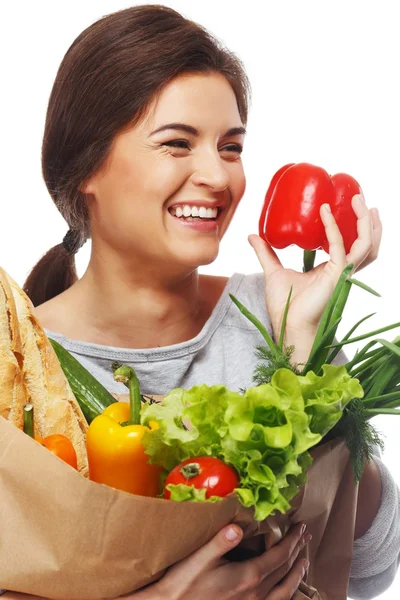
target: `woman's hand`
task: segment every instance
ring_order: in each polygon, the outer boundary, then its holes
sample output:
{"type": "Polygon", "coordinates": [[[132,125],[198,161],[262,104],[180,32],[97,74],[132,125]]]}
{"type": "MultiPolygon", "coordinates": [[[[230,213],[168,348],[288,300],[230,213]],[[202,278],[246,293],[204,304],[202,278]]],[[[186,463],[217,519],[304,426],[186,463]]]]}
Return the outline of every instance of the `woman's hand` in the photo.
{"type": "Polygon", "coordinates": [[[307,273],[301,273],[283,267],[274,250],[257,235],[249,235],[249,241],[256,253],[265,275],[267,309],[275,336],[278,337],[284,309],[291,287],[293,287],[291,300],[286,327],[286,344],[295,346],[296,351],[295,362],[306,362],[321,316],[332,294],[341,273],[347,264],[354,263],[354,271],[359,270],[374,261],[378,255],[382,233],[382,226],[377,209],[368,209],[362,196],[356,194],[351,202],[358,219],[357,225],[358,237],[346,256],[342,236],[328,205],[322,205],[320,214],[324,225],[329,245],[330,260],[317,266],[307,273]]]}
{"type": "MultiPolygon", "coordinates": [[[[301,522],[292,527],[283,539],[269,550],[257,557],[239,562],[230,562],[223,556],[228,552],[240,544],[243,536],[242,530],[236,525],[226,526],[207,543],[189,556],[171,567],[159,581],[131,594],[119,597],[128,600],[210,600],[290,600],[298,588],[308,567],[308,561],[297,558],[300,552],[311,539],[301,522]]],[[[3,597],[8,600],[46,600],[45,598],[14,592],[7,592],[3,597]]]]}
{"type": "Polygon", "coordinates": [[[298,558],[298,554],[312,538],[303,529],[301,524],[296,524],[278,544],[258,557],[240,562],[230,562],[223,558],[226,553],[238,545],[242,538],[242,531],[237,525],[227,526],[205,545],[185,559],[171,567],[160,581],[128,596],[124,596],[124,600],[202,600],[206,599],[211,600],[290,600],[298,588],[309,564],[306,560],[298,558]]]}

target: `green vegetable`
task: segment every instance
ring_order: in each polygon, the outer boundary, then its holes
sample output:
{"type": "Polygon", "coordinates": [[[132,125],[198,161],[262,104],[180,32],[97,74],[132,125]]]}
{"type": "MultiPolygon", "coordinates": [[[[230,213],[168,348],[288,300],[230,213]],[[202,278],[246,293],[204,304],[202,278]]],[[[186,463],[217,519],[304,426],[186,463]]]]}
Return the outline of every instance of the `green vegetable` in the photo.
{"type": "Polygon", "coordinates": [[[93,377],[94,376],[62,346],[54,340],[50,339],[51,343],[70,386],[89,425],[95,417],[102,413],[105,408],[111,404],[116,402],[116,399],[108,392],[104,386],[93,377]]]}
{"type": "Polygon", "coordinates": [[[169,484],[165,487],[167,487],[171,494],[170,499],[177,502],[187,501],[202,502],[209,502],[213,503],[218,502],[222,500],[222,498],[218,496],[211,496],[210,498],[206,498],[206,488],[197,489],[194,485],[178,484],[169,484]]]}
{"type": "MultiPolygon", "coordinates": [[[[142,411],[142,424],[157,420],[160,428],[145,434],[141,440],[152,461],[162,467],[168,472],[185,459],[200,456],[214,456],[233,466],[239,474],[240,486],[236,491],[241,502],[246,506],[255,508],[255,520],[262,520],[276,511],[285,512],[289,509],[291,500],[305,481],[306,470],[311,462],[308,450],[321,441],[323,435],[340,420],[343,409],[352,397],[362,397],[363,392],[356,379],[350,377],[345,368],[327,365],[319,377],[311,373],[306,376],[297,375],[288,369],[279,369],[272,377],[270,383],[247,389],[245,393],[231,392],[224,386],[197,386],[189,390],[177,389],[169,393],[161,404],[146,405],[142,411]]],[[[188,486],[175,491],[175,500],[195,499],[188,486]]]]}
{"type": "MultiPolygon", "coordinates": [[[[356,482],[360,480],[366,463],[371,459],[375,445],[383,447],[383,443],[378,433],[369,421],[378,414],[400,415],[400,338],[396,338],[393,343],[381,338],[375,338],[358,351],[352,360],[345,364],[346,370],[351,377],[357,379],[364,392],[362,401],[356,394],[344,409],[342,416],[323,441],[343,436],[349,449],[356,482]]],[[[374,290],[350,276],[354,266],[350,264],[344,269],[321,319],[317,333],[307,362],[300,370],[298,365],[292,365],[290,359],[294,348],[284,348],[282,343],[285,323],[290,304],[290,293],[288,299],[278,343],[273,340],[264,326],[233,295],[231,298],[241,311],[259,330],[268,345],[256,347],[256,354],[261,361],[255,369],[254,380],[259,386],[269,382],[277,369],[284,366],[296,373],[311,378],[326,372],[326,366],[332,363],[343,346],[367,339],[400,326],[398,322],[352,338],[355,330],[372,315],[361,318],[339,342],[334,342],[337,331],[352,285],[355,285],[374,295],[379,296],[374,290]]],[[[332,403],[315,404],[313,409],[310,404],[306,410],[314,412],[314,427],[319,420],[324,428],[329,423],[329,413],[333,421],[338,418],[340,402],[335,413],[335,400],[332,396],[332,403]]]]}

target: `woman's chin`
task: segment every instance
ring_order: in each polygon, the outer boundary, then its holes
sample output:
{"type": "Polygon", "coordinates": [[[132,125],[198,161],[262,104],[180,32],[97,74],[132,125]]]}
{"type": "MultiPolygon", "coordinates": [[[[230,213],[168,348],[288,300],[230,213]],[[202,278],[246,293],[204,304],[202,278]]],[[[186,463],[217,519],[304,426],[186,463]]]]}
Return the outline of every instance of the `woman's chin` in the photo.
{"type": "Polygon", "coordinates": [[[210,264],[215,261],[218,255],[219,251],[219,244],[215,243],[216,244],[210,243],[208,247],[200,249],[192,248],[187,244],[186,250],[180,254],[180,262],[182,262],[186,265],[191,267],[195,266],[196,267],[210,264]]]}

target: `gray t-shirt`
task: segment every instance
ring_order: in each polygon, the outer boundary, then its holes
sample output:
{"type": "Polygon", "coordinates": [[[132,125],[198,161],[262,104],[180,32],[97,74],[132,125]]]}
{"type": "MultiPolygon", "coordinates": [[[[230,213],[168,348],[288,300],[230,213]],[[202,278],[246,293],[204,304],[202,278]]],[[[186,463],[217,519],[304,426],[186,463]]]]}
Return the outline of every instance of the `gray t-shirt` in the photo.
{"type": "Polygon", "coordinates": [[[70,340],[49,331],[45,332],[65,347],[108,389],[114,393],[126,393],[126,387],[122,384],[114,381],[111,368],[112,361],[119,361],[134,368],[140,381],[141,389],[144,394],[165,394],[177,387],[189,388],[200,383],[212,385],[222,383],[232,390],[253,386],[252,375],[257,362],[253,347],[264,342],[260,333],[240,312],[229,297],[229,292],[234,295],[272,331],[265,305],[263,279],[260,274],[245,276],[236,273],[230,279],[210,318],[196,337],[188,341],[166,347],[146,349],[124,349],[70,340]]]}
{"type": "MultiPolygon", "coordinates": [[[[264,281],[263,274],[242,275],[234,274],[230,279],[210,318],[196,337],[188,341],[167,347],[147,349],[124,349],[71,340],[47,330],[47,335],[60,343],[68,350],[111,392],[123,394],[127,392],[125,386],[114,381],[110,364],[115,360],[132,366],[137,373],[143,394],[164,394],[177,387],[188,388],[202,383],[226,385],[231,391],[253,386],[252,376],[258,360],[255,355],[254,347],[264,342],[260,333],[239,311],[228,296],[233,293],[272,333],[270,321],[266,311],[264,281]]],[[[395,576],[400,559],[400,493],[388,470],[380,459],[375,458],[382,477],[383,491],[381,506],[377,516],[368,532],[355,542],[349,590],[350,597],[356,599],[373,598],[389,587],[395,576]]]]}

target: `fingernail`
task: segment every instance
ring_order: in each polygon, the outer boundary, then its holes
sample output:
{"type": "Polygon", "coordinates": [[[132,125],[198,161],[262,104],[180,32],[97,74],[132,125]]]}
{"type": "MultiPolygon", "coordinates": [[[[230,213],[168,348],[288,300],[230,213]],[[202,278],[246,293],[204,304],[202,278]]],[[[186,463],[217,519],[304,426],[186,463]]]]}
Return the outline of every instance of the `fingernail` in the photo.
{"type": "Polygon", "coordinates": [[[324,204],[323,207],[325,212],[329,214],[331,214],[331,208],[329,204],[324,204]]]}
{"type": "Polygon", "coordinates": [[[225,533],[226,538],[230,541],[234,541],[235,540],[239,537],[239,533],[237,529],[233,527],[230,527],[225,533]]]}
{"type": "Polygon", "coordinates": [[[312,539],[312,536],[309,532],[305,537],[304,539],[305,543],[309,543],[312,539]]]}
{"type": "Polygon", "coordinates": [[[306,528],[306,524],[303,524],[301,528],[301,535],[305,532],[306,528]]]}

